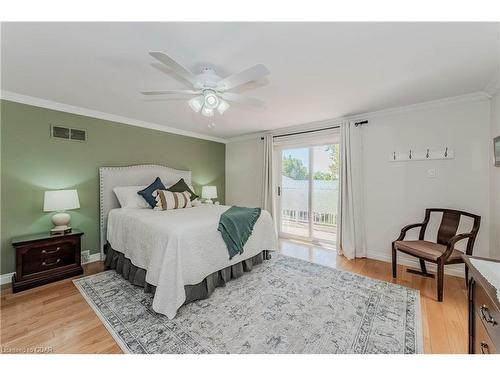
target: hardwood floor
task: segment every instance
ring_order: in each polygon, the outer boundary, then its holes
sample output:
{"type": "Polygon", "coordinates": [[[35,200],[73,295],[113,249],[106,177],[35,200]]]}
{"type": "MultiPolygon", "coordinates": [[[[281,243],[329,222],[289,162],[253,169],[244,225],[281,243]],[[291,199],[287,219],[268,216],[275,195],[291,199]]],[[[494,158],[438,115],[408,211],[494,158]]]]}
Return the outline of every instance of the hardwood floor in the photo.
{"type": "MultiPolygon", "coordinates": [[[[3,353],[22,352],[26,348],[31,351],[46,353],[123,353],[119,347],[90,307],[80,294],[70,279],[68,279],[14,294],[10,290],[3,290],[1,296],[0,318],[1,324],[0,341],[3,353]]],[[[101,261],[84,265],[85,275],[93,274],[105,270],[101,261]]]]}
{"type": "MultiPolygon", "coordinates": [[[[8,289],[2,290],[0,302],[0,342],[3,353],[18,352],[79,353],[122,353],[120,349],[99,319],[74,286],[70,278],[41,287],[14,294],[8,289]]],[[[421,292],[422,319],[425,353],[467,353],[467,292],[464,279],[451,276],[445,276],[444,302],[438,303],[436,299],[435,280],[407,273],[404,266],[399,266],[397,280],[391,278],[391,264],[369,259],[358,259],[350,261],[330,250],[292,241],[281,241],[281,251],[285,254],[328,266],[417,289],[421,292]]],[[[104,270],[102,262],[96,262],[84,266],[86,276],[104,270]]]]}

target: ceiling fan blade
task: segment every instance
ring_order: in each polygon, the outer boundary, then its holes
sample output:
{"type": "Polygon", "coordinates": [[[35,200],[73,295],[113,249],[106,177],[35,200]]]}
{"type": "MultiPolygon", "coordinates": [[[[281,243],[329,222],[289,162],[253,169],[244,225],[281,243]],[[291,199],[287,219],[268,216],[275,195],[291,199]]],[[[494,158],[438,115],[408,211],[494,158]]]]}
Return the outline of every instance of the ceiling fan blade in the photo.
{"type": "Polygon", "coordinates": [[[189,90],[166,90],[162,91],[149,91],[141,92],[141,94],[146,95],[163,95],[174,94],[193,95],[198,95],[202,92],[201,91],[189,90]]]}
{"type": "Polygon", "coordinates": [[[195,77],[192,72],[187,69],[167,55],[161,52],[150,52],[149,54],[156,59],[162,63],[168,66],[174,72],[194,85],[195,81],[195,77]]]}
{"type": "Polygon", "coordinates": [[[230,76],[223,79],[217,83],[217,89],[222,91],[229,90],[233,88],[241,85],[261,78],[270,74],[270,72],[263,64],[259,64],[254,66],[236,74],[230,76]]]}
{"type": "Polygon", "coordinates": [[[185,78],[180,76],[177,74],[173,74],[173,71],[167,66],[161,63],[153,63],[150,65],[156,69],[157,69],[163,73],[168,75],[187,86],[188,87],[193,87],[193,86],[192,82],[191,82],[185,78]]]}
{"type": "Polygon", "coordinates": [[[219,96],[224,99],[228,101],[244,104],[251,105],[251,106],[260,107],[264,106],[264,102],[258,99],[248,97],[238,94],[226,92],[224,93],[220,93],[219,96]]]}

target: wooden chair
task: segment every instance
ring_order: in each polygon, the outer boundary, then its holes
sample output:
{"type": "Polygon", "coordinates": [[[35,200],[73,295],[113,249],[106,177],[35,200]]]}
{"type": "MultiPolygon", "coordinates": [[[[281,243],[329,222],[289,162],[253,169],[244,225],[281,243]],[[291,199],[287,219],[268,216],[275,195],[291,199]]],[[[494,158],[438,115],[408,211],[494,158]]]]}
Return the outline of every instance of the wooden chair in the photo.
{"type": "MultiPolygon", "coordinates": [[[[407,271],[433,277],[433,275],[428,274],[426,269],[425,260],[437,264],[437,298],[440,303],[443,299],[444,266],[448,264],[453,264],[464,263],[461,256],[463,252],[459,250],[455,249],[455,244],[460,240],[468,239],[466,250],[466,255],[472,255],[474,243],[479,230],[481,217],[476,215],[461,211],[448,209],[436,208],[430,208],[425,210],[425,220],[421,223],[408,225],[401,229],[401,233],[398,239],[392,243],[392,266],[393,278],[397,277],[397,250],[419,258],[421,268],[421,272],[410,270],[407,271]],[[437,239],[437,243],[426,241],[424,240],[425,232],[432,212],[441,212],[443,216],[438,232],[437,239]],[[460,234],[456,234],[460,221],[462,215],[472,218],[474,220],[471,232],[460,234]],[[409,241],[404,240],[407,231],[420,226],[419,240],[409,241]]],[[[466,266],[465,270],[466,284],[468,281],[468,270],[466,266]]]]}

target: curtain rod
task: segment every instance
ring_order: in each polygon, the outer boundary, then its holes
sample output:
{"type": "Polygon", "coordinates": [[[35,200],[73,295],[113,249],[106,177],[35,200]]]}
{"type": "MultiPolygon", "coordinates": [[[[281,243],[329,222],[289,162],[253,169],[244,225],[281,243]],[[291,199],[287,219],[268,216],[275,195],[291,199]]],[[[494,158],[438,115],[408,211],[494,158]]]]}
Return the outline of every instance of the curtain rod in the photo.
{"type": "MultiPolygon", "coordinates": [[[[272,138],[278,138],[288,136],[297,135],[315,132],[327,130],[340,128],[340,125],[336,125],[338,126],[334,126],[325,128],[310,130],[285,134],[272,136],[274,137],[272,138]]],[[[369,120],[362,120],[364,121],[355,122],[354,124],[356,127],[362,125],[367,124],[369,120]]],[[[261,140],[265,139],[261,136],[261,140]]]]}

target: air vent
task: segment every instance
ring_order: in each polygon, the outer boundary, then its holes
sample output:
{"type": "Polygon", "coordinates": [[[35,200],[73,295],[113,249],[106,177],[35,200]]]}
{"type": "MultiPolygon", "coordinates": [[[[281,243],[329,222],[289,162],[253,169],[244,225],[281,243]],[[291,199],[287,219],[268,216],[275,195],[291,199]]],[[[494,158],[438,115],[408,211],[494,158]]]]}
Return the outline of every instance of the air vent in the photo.
{"type": "Polygon", "coordinates": [[[70,129],[70,136],[72,140],[85,141],[86,141],[86,131],[77,129],[70,129]]]}
{"type": "Polygon", "coordinates": [[[57,126],[52,126],[51,130],[52,136],[53,137],[55,138],[70,139],[70,130],[71,129],[57,126]]]}
{"type": "Polygon", "coordinates": [[[79,141],[86,141],[86,130],[68,128],[59,126],[52,125],[51,128],[51,136],[54,138],[79,141]]]}

